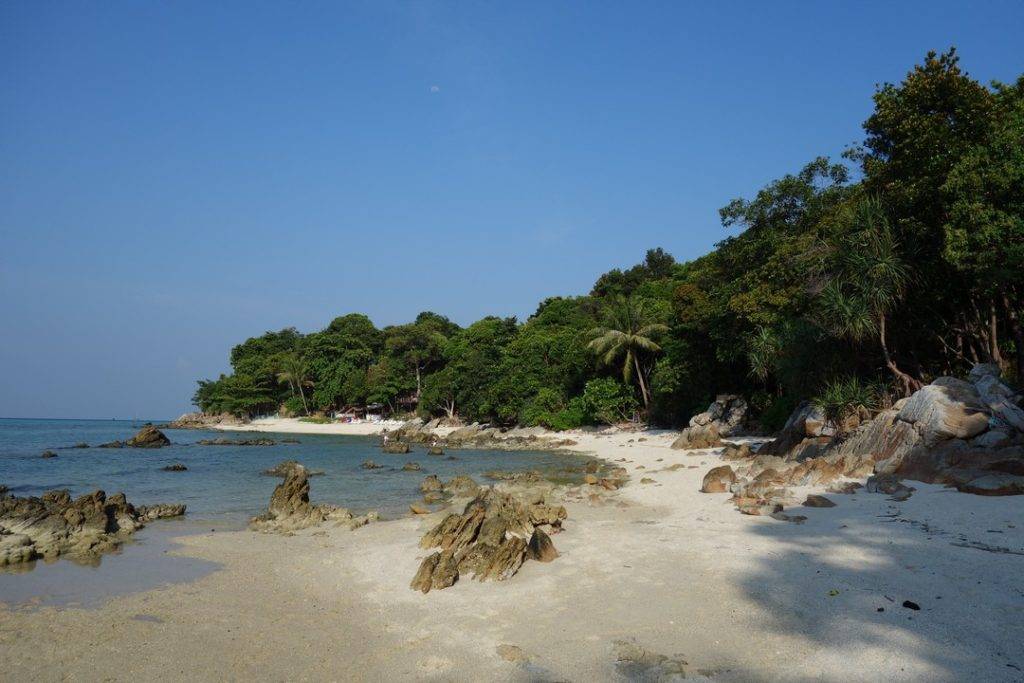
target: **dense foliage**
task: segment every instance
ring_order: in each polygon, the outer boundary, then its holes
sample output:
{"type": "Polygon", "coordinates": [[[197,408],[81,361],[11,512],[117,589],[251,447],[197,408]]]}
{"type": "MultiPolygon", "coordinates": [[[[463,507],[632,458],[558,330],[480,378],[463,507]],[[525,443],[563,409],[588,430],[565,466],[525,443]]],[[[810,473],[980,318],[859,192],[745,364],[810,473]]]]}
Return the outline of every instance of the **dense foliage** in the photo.
{"type": "Polygon", "coordinates": [[[335,319],[322,331],[304,335],[291,328],[250,339],[231,351],[232,374],[200,382],[194,402],[205,411],[253,414],[278,411],[311,413],[379,402],[395,412],[414,409],[425,415],[558,428],[645,418],[663,425],[681,424],[722,391],[748,395],[767,427],[777,426],[800,400],[816,396],[837,421],[856,405],[873,404],[906,394],[938,375],[961,373],[978,361],[999,363],[1010,378],[1024,381],[1024,80],[986,87],[964,74],[952,49],[943,55],[930,54],[899,83],[878,87],[863,144],[848,150],[840,164],[822,157],[766,186],[751,199],[736,199],[720,211],[723,227],[736,231],[709,254],[684,264],[660,249],[649,250],[642,264],[600,275],[588,296],[547,298],[526,322],[490,316],[463,328],[435,313],[422,313],[411,323],[378,330],[367,317],[355,313],[335,319]]]}

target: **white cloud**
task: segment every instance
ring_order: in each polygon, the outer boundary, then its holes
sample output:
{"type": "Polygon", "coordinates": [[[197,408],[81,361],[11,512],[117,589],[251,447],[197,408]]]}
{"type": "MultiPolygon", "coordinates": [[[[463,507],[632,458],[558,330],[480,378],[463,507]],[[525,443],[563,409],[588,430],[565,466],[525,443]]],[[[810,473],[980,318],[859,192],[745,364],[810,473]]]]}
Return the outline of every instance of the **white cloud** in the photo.
{"type": "Polygon", "coordinates": [[[430,92],[432,93],[436,93],[440,91],[440,86],[436,85],[431,85],[430,88],[430,92]]]}

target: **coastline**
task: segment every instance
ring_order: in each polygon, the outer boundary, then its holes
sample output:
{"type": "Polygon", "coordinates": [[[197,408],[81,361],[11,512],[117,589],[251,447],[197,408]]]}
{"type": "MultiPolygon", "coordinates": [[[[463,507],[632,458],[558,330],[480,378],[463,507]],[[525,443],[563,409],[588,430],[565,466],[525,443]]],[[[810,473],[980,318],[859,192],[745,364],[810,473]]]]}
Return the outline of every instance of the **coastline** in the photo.
{"type": "Polygon", "coordinates": [[[247,432],[297,434],[356,435],[357,436],[376,435],[387,429],[391,429],[401,424],[401,422],[375,422],[341,423],[334,422],[326,424],[303,422],[296,418],[275,418],[257,419],[245,424],[224,424],[212,425],[206,428],[216,431],[235,432],[247,432]]]}
{"type": "MultiPolygon", "coordinates": [[[[699,494],[702,475],[720,462],[720,449],[671,450],[672,432],[574,433],[571,449],[626,467],[632,479],[605,501],[569,500],[565,531],[553,538],[561,556],[551,564],[527,563],[515,577],[499,584],[461,581],[449,589],[423,595],[407,587],[423,555],[417,540],[441,514],[374,523],[353,532],[325,525],[283,537],[240,531],[182,536],[174,553],[216,562],[223,567],[198,580],[112,599],[97,609],[0,609],[0,639],[5,675],[15,678],[216,679],[256,676],[272,678],[498,680],[613,680],[684,669],[688,678],[722,680],[1014,680],[1024,665],[1021,591],[1013,585],[1024,556],[989,552],[957,542],[990,543],[1024,552],[1024,502],[1020,497],[982,498],[922,484],[909,500],[897,503],[880,494],[829,495],[838,505],[829,509],[791,508],[809,518],[800,525],[737,514],[726,494],[699,494]],[[904,599],[920,604],[920,612],[900,607],[904,599]]],[[[314,429],[363,426],[297,423],[289,433],[354,433],[314,429]]]]}

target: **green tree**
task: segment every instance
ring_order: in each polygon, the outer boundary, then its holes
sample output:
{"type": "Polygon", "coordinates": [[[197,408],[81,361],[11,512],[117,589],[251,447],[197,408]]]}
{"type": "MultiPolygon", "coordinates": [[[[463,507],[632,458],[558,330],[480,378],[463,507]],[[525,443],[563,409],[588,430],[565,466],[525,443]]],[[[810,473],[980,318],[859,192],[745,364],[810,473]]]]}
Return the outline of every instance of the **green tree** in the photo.
{"type": "Polygon", "coordinates": [[[645,409],[650,407],[650,395],[646,378],[650,371],[642,364],[642,360],[653,356],[661,351],[661,347],[655,342],[655,338],[668,331],[668,326],[653,320],[647,308],[641,302],[631,299],[620,299],[612,307],[607,326],[593,329],[592,334],[593,338],[588,346],[601,360],[606,365],[610,365],[622,359],[622,376],[627,385],[631,385],[634,380],[638,381],[645,409]]]}
{"type": "Polygon", "coordinates": [[[305,394],[304,387],[312,386],[312,382],[308,378],[308,369],[306,363],[298,354],[291,353],[283,356],[280,360],[279,370],[277,377],[278,382],[287,383],[291,389],[293,395],[297,392],[301,399],[305,414],[309,415],[309,409],[305,394]]]}

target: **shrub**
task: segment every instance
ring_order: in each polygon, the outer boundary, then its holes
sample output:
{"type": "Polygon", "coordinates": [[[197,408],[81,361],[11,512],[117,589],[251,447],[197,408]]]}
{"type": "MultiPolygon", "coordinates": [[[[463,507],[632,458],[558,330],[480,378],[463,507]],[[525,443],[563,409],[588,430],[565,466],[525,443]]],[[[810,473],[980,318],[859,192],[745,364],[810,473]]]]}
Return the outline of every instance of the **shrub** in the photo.
{"type": "Polygon", "coordinates": [[[841,435],[844,430],[844,424],[849,417],[858,413],[860,409],[875,410],[879,403],[879,391],[875,385],[863,382],[854,375],[827,383],[821,394],[813,400],[814,404],[822,410],[824,418],[835,427],[836,433],[841,435]]]}

